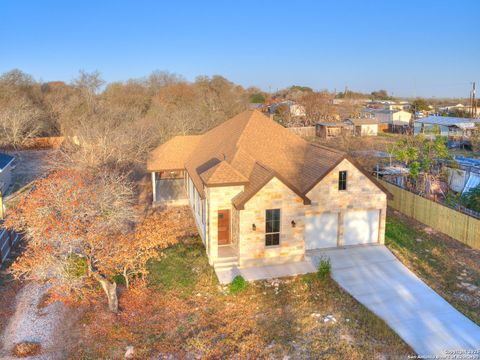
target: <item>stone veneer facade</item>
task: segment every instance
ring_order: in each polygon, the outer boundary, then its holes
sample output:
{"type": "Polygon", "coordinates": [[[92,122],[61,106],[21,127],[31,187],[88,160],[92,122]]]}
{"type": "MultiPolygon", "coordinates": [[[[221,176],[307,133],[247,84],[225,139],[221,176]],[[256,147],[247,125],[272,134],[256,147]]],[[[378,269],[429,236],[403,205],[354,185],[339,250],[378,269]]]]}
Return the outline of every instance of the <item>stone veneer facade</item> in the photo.
{"type": "Polygon", "coordinates": [[[305,214],[306,216],[319,214],[323,212],[334,212],[339,213],[338,246],[343,246],[343,216],[346,211],[359,210],[380,210],[379,243],[384,244],[387,199],[387,195],[375,184],[352,164],[345,159],[319,182],[314,188],[307,193],[307,197],[312,201],[311,205],[306,208],[305,214]],[[347,171],[347,189],[342,191],[338,191],[338,175],[339,171],[347,171]]]}
{"type": "MultiPolygon", "coordinates": [[[[206,245],[208,258],[211,265],[213,265],[214,261],[218,258],[218,210],[225,210],[229,209],[231,211],[230,215],[232,220],[236,217],[238,218],[238,214],[235,214],[235,210],[237,212],[232,205],[232,198],[243,190],[243,185],[241,186],[213,187],[205,187],[205,193],[207,213],[207,240],[206,245]]],[[[235,246],[238,241],[238,235],[234,234],[233,227],[231,225],[231,236],[232,242],[235,246]]]]}
{"type": "Polygon", "coordinates": [[[254,266],[266,263],[271,264],[277,264],[303,260],[305,251],[303,235],[304,231],[304,223],[303,219],[305,210],[302,199],[289,188],[276,178],[273,178],[257,193],[245,204],[244,209],[240,211],[240,224],[239,259],[241,267],[254,266]],[[280,244],[277,246],[265,246],[265,215],[267,209],[280,209],[280,244]],[[291,225],[292,220],[296,223],[295,227],[291,225]],[[255,223],[256,230],[252,230],[255,223]]]}
{"type": "Polygon", "coordinates": [[[305,225],[305,217],[319,214],[323,212],[335,212],[339,215],[338,242],[339,247],[343,245],[343,217],[345,212],[356,210],[371,210],[375,209],[380,211],[379,242],[384,243],[387,198],[385,193],[351,163],[345,159],[319,182],[316,186],[307,193],[307,197],[312,201],[311,205],[304,205],[302,199],[278,179],[274,178],[270,181],[246,203],[243,210],[236,210],[232,204],[232,198],[243,190],[243,186],[211,187],[205,189],[207,218],[206,241],[206,246],[209,262],[213,265],[218,258],[217,219],[218,210],[231,209],[231,239],[237,255],[240,267],[244,267],[271,264],[279,264],[303,260],[305,253],[304,233],[305,225]],[[265,213],[266,209],[281,209],[281,218],[280,245],[269,247],[265,246],[265,213]],[[338,172],[347,170],[347,190],[338,191],[338,172]],[[254,223],[257,230],[252,230],[254,223]],[[293,220],[296,226],[291,226],[293,220]]]}

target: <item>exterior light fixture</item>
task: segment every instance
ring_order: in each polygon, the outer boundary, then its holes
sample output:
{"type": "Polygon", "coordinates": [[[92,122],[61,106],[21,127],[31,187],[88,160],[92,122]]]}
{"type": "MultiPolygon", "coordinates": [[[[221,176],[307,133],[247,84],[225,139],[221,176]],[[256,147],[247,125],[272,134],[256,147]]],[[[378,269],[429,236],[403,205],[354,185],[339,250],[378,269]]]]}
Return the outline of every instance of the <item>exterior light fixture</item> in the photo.
{"type": "Polygon", "coordinates": [[[292,219],[291,224],[294,229],[296,226],[296,224],[294,220],[293,221],[292,219]]]}
{"type": "Polygon", "coordinates": [[[252,230],[255,231],[256,231],[256,225],[254,224],[252,224],[252,230]]]}

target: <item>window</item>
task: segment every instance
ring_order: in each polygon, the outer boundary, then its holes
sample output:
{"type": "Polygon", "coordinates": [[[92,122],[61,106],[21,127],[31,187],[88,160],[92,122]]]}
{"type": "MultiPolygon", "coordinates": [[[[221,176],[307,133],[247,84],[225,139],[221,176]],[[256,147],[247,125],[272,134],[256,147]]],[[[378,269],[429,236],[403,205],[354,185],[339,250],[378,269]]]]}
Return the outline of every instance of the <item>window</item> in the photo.
{"type": "Polygon", "coordinates": [[[339,190],[346,190],[347,188],[347,171],[340,171],[339,174],[339,182],[338,186],[339,190]]]}
{"type": "Polygon", "coordinates": [[[266,229],[265,242],[266,246],[272,246],[279,245],[280,235],[280,209],[272,209],[270,210],[266,210],[266,229]]]}

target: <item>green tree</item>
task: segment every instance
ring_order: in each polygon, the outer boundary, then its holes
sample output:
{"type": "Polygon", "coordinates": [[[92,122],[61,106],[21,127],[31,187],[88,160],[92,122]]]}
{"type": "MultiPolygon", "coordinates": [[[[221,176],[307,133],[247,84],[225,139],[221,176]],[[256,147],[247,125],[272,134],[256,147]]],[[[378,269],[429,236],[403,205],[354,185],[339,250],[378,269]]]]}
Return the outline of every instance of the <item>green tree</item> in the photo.
{"type": "Polygon", "coordinates": [[[466,118],[470,117],[470,113],[462,109],[454,108],[450,110],[449,111],[447,116],[462,118],[466,118]]]}
{"type": "Polygon", "coordinates": [[[294,91],[309,92],[313,92],[313,89],[311,87],[305,86],[294,85],[290,87],[289,90],[294,91]]]}
{"type": "Polygon", "coordinates": [[[412,103],[412,108],[411,106],[412,112],[414,112],[426,111],[430,110],[429,105],[426,100],[421,98],[416,98],[412,103]]]}
{"type": "Polygon", "coordinates": [[[478,187],[472,189],[466,193],[462,195],[460,199],[460,203],[467,208],[468,208],[475,211],[480,212],[480,186],[476,186],[478,187]]]}
{"type": "Polygon", "coordinates": [[[383,90],[379,90],[371,92],[371,96],[373,100],[394,100],[394,98],[388,95],[387,91],[382,89],[383,90]]]}
{"type": "Polygon", "coordinates": [[[435,160],[440,158],[451,160],[446,143],[446,139],[442,137],[437,137],[434,139],[429,139],[420,135],[415,137],[402,139],[395,145],[395,158],[402,163],[408,168],[410,179],[407,179],[407,184],[416,190],[424,193],[429,197],[432,193],[432,184],[437,181],[444,175],[435,170],[435,160]]]}
{"type": "Polygon", "coordinates": [[[261,93],[255,93],[249,96],[251,97],[249,99],[251,104],[252,103],[261,103],[261,104],[265,103],[265,96],[261,93]]]}
{"type": "Polygon", "coordinates": [[[470,137],[472,148],[473,151],[480,151],[480,124],[477,124],[470,137]]]}

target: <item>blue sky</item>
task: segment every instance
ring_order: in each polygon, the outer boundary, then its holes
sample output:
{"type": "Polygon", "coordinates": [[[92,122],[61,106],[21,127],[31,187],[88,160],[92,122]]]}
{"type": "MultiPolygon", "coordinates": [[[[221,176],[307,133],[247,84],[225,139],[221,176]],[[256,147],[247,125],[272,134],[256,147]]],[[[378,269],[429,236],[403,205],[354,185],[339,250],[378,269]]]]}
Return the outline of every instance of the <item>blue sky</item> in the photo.
{"type": "Polygon", "coordinates": [[[239,84],[274,90],[294,84],[307,85],[316,89],[343,90],[346,85],[352,90],[367,91],[383,88],[398,96],[468,96],[471,81],[480,82],[480,32],[479,28],[480,1],[421,1],[367,1],[269,1],[265,0],[183,1],[110,0],[98,1],[79,0],[49,1],[0,0],[0,73],[17,67],[44,81],[58,80],[71,81],[80,69],[99,70],[108,82],[144,76],[156,69],[180,73],[191,81],[198,75],[220,74],[239,84]]]}

